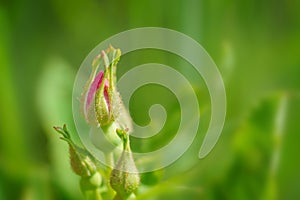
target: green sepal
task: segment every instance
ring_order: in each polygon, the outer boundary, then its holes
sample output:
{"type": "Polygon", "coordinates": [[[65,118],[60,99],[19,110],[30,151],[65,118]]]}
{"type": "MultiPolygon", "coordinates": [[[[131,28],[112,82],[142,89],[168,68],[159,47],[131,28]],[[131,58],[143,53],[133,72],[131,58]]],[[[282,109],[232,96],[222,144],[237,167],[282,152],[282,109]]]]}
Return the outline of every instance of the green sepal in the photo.
{"type": "Polygon", "coordinates": [[[112,122],[111,114],[108,106],[106,101],[104,97],[104,85],[102,91],[102,87],[101,85],[101,89],[96,92],[95,99],[95,107],[97,120],[100,126],[104,126],[107,125],[112,122]]]}

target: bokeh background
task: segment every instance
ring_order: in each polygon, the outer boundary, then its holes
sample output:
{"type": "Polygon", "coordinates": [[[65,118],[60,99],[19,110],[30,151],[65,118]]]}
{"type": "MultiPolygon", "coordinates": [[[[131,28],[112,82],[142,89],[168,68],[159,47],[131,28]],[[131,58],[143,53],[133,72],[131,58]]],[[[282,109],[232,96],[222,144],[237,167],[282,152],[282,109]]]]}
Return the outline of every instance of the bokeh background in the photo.
{"type": "MultiPolygon", "coordinates": [[[[150,62],[158,62],[170,65],[188,77],[196,92],[199,100],[202,117],[197,138],[184,156],[172,165],[165,169],[141,175],[143,184],[140,189],[138,199],[300,199],[300,193],[300,122],[300,1],[266,0],[185,1],[175,0],[164,1],[156,0],[149,1],[131,0],[85,0],[73,1],[47,0],[43,1],[31,0],[1,0],[0,5],[0,200],[13,199],[36,200],[47,199],[80,199],[79,178],[71,172],[68,161],[67,145],[59,139],[52,126],[67,123],[72,131],[74,139],[80,142],[76,136],[72,116],[72,89],[77,69],[87,54],[100,42],[116,33],[137,27],[154,26],[169,28],[185,33],[200,43],[212,57],[222,74],[226,87],[228,105],[226,123],[221,137],[214,150],[205,159],[197,160],[197,154],[209,121],[210,113],[210,101],[206,86],[201,78],[195,75],[187,63],[173,55],[151,50],[130,53],[121,59],[118,77],[135,65],[150,62]]],[[[132,98],[130,109],[133,119],[141,125],[149,123],[148,108],[154,103],[160,103],[165,106],[169,117],[165,126],[157,136],[148,140],[132,139],[133,149],[141,152],[156,149],[166,144],[177,130],[179,117],[178,103],[172,94],[165,88],[155,85],[140,88],[132,98]]]]}

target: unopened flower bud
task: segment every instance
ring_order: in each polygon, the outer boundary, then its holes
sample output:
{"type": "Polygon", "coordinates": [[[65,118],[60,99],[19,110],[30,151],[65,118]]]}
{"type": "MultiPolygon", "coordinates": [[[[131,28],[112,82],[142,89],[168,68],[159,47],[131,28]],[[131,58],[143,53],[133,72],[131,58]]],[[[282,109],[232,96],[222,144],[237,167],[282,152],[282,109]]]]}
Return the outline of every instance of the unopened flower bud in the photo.
{"type": "Polygon", "coordinates": [[[92,63],[92,71],[88,80],[85,86],[84,91],[81,96],[81,103],[82,109],[85,119],[88,124],[93,126],[97,129],[100,125],[104,133],[106,138],[114,147],[120,145],[122,140],[117,136],[116,131],[117,128],[124,129],[128,129],[128,132],[132,131],[132,127],[131,120],[130,116],[128,112],[125,108],[120,95],[117,90],[116,85],[116,66],[120,58],[121,54],[120,49],[114,49],[111,45],[110,47],[96,56],[92,63]]]}
{"type": "Polygon", "coordinates": [[[84,91],[81,98],[81,103],[84,116],[86,120],[89,124],[95,125],[100,125],[101,127],[109,125],[114,122],[118,124],[120,128],[131,128],[131,120],[126,118],[130,118],[128,114],[127,114],[120,96],[116,88],[116,66],[120,58],[121,54],[120,49],[114,49],[111,45],[107,50],[103,51],[98,55],[95,58],[92,64],[93,68],[89,78],[85,86],[84,91]],[[102,65],[103,70],[99,70],[102,65]]]}
{"type": "Polygon", "coordinates": [[[110,183],[113,189],[117,192],[117,196],[121,196],[121,197],[126,199],[127,198],[137,189],[140,183],[140,179],[139,174],[134,161],[130,148],[128,136],[125,131],[117,130],[119,135],[123,141],[124,148],[120,158],[119,159],[116,166],[115,167],[112,171],[110,179],[110,183]]]}
{"type": "Polygon", "coordinates": [[[78,175],[82,177],[89,177],[93,175],[96,171],[96,165],[91,154],[86,150],[78,146],[73,142],[69,133],[65,125],[64,124],[63,128],[59,127],[54,127],[55,130],[62,135],[61,139],[66,141],[67,142],[69,146],[70,162],[72,170],[78,175]]]}
{"type": "Polygon", "coordinates": [[[86,150],[74,145],[70,144],[69,143],[70,162],[72,169],[76,174],[82,177],[88,177],[90,176],[96,172],[96,166],[94,162],[91,158],[91,156],[86,150]]]}

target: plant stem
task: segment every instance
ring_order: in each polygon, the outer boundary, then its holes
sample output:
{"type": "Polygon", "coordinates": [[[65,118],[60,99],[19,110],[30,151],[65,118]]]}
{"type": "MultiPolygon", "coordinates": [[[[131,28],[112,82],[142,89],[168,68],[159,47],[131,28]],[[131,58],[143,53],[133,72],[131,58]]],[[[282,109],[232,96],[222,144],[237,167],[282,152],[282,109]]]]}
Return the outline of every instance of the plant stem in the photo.
{"type": "Polygon", "coordinates": [[[100,188],[97,188],[93,190],[88,190],[84,191],[84,195],[86,200],[102,200],[102,198],[100,192],[100,188]]]}
{"type": "Polygon", "coordinates": [[[110,176],[112,169],[112,168],[114,165],[114,163],[113,152],[110,152],[105,155],[107,166],[108,164],[107,171],[107,183],[106,181],[107,188],[107,192],[109,196],[109,197],[113,197],[114,191],[111,187],[110,183],[109,179],[110,181],[110,176]]]}
{"type": "Polygon", "coordinates": [[[108,164],[110,171],[112,168],[110,167],[113,167],[114,163],[114,161],[113,152],[110,152],[106,154],[106,158],[107,166],[108,164]]]}
{"type": "Polygon", "coordinates": [[[112,200],[125,200],[117,193],[114,197],[114,199],[112,200]]]}

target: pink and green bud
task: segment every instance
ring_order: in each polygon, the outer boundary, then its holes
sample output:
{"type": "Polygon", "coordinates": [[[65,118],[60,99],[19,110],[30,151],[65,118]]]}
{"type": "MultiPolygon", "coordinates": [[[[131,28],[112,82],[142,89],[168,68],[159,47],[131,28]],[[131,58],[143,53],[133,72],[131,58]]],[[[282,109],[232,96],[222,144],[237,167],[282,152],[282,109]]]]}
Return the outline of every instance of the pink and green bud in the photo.
{"type": "Polygon", "coordinates": [[[92,64],[93,68],[90,77],[87,82],[82,95],[82,107],[85,118],[88,123],[97,125],[104,126],[108,125],[115,121],[115,119],[117,116],[116,107],[114,97],[117,92],[115,87],[116,81],[116,66],[120,58],[121,53],[119,49],[114,49],[111,45],[106,51],[102,51],[99,55],[96,56],[92,64]],[[102,65],[103,70],[99,70],[102,65]]]}

